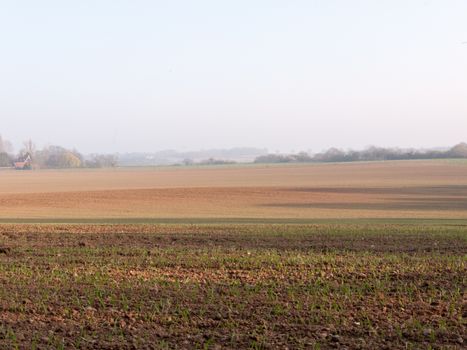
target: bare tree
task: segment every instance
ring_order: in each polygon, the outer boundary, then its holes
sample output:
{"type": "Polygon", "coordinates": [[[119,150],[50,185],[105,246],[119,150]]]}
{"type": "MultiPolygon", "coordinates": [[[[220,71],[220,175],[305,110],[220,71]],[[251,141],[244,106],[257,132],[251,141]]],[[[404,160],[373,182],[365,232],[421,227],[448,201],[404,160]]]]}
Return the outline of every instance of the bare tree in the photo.
{"type": "Polygon", "coordinates": [[[36,147],[31,138],[23,143],[24,149],[24,153],[28,153],[32,158],[35,153],[36,149],[36,147]]]}
{"type": "Polygon", "coordinates": [[[13,152],[13,147],[12,143],[7,140],[4,140],[0,134],[0,153],[7,153],[9,154],[13,152]]]}

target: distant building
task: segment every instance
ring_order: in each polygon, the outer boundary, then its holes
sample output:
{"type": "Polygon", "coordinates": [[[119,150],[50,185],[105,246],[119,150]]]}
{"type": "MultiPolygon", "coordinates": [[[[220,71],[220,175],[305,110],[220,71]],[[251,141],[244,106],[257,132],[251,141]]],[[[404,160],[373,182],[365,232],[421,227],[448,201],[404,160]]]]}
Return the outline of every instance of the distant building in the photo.
{"type": "Polygon", "coordinates": [[[14,168],[17,170],[31,170],[32,168],[32,160],[30,154],[27,154],[23,159],[19,160],[14,163],[14,168]]]}

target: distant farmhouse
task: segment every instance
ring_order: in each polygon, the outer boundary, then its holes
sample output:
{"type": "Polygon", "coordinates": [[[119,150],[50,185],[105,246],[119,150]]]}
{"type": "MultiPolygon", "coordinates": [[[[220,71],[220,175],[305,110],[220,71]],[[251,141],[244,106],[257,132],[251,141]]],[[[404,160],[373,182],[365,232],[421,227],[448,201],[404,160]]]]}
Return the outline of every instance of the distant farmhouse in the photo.
{"type": "Polygon", "coordinates": [[[17,170],[31,170],[32,168],[32,159],[29,153],[26,154],[26,155],[14,163],[14,168],[17,170]]]}

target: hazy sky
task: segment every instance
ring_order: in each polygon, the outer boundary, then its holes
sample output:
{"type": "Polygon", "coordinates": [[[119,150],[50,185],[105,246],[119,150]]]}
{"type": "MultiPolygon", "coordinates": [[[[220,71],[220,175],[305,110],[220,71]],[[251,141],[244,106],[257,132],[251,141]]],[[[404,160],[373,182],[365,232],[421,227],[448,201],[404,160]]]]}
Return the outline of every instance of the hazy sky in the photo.
{"type": "Polygon", "coordinates": [[[153,151],[163,149],[198,149],[249,146],[267,147],[272,151],[310,150],[318,151],[331,146],[359,148],[372,144],[384,146],[446,146],[467,139],[467,43],[467,0],[390,0],[386,1],[314,0],[210,0],[150,0],[55,0],[0,0],[0,133],[18,145],[30,136],[40,145],[48,143],[77,148],[85,152],[153,151]]]}

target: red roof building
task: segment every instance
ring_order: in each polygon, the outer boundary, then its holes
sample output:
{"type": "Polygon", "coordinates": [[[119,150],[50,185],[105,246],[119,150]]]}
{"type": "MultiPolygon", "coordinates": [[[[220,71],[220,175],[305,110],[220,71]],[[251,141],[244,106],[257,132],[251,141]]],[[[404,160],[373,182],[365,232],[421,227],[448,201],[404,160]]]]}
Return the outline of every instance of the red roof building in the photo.
{"type": "Polygon", "coordinates": [[[26,158],[24,160],[15,162],[14,164],[14,168],[17,170],[29,170],[32,168],[31,165],[31,158],[29,154],[28,154],[26,158]]]}

